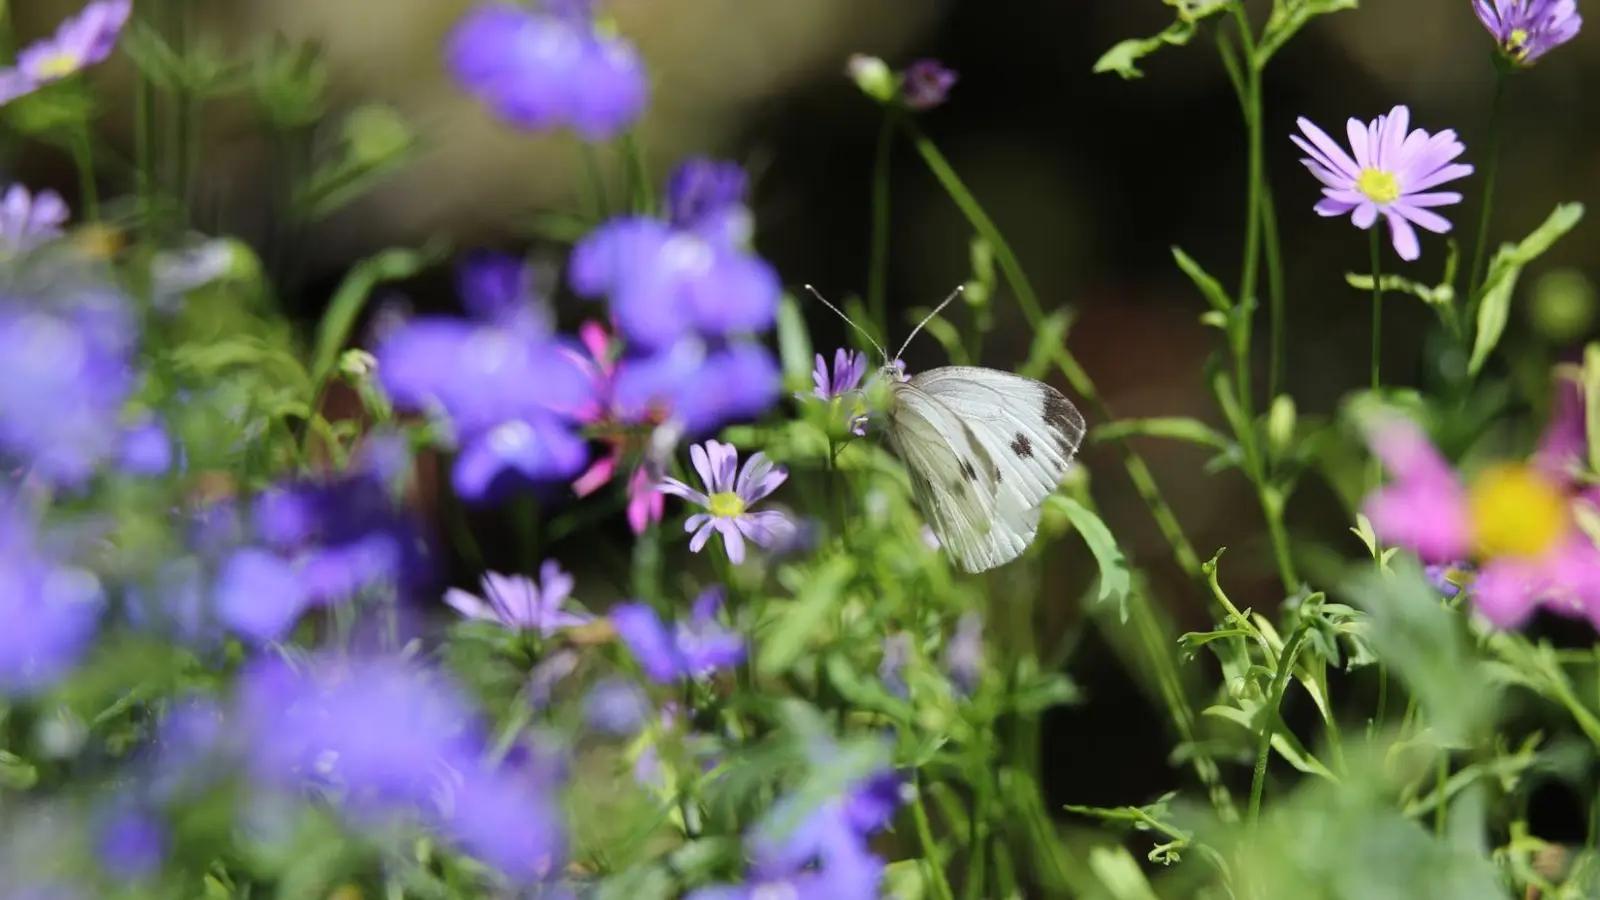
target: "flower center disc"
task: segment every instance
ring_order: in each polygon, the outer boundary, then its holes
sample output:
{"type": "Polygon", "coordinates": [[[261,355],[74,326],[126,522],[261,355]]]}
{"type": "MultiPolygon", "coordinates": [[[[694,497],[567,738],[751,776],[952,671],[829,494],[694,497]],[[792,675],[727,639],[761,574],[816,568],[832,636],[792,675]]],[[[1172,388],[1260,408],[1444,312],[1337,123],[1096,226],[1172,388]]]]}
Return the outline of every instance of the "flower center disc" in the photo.
{"type": "Polygon", "coordinates": [[[745,503],[736,492],[723,492],[709,495],[709,510],[712,515],[721,518],[736,518],[745,512],[745,503]]]}
{"type": "Polygon", "coordinates": [[[1357,189],[1374,202],[1380,204],[1392,203],[1400,197],[1400,190],[1397,180],[1392,173],[1372,168],[1366,168],[1360,172],[1356,182],[1357,189]]]}
{"type": "Polygon", "coordinates": [[[35,68],[38,77],[42,80],[55,80],[67,77],[77,71],[80,67],[80,61],[76,55],[68,52],[57,52],[39,60],[35,68]]]}
{"type": "Polygon", "coordinates": [[[1542,556],[1564,538],[1569,526],[1567,503],[1560,490],[1545,478],[1526,466],[1507,464],[1488,469],[1476,478],[1470,488],[1469,501],[1474,546],[1482,557],[1514,557],[1530,559],[1542,556]]]}

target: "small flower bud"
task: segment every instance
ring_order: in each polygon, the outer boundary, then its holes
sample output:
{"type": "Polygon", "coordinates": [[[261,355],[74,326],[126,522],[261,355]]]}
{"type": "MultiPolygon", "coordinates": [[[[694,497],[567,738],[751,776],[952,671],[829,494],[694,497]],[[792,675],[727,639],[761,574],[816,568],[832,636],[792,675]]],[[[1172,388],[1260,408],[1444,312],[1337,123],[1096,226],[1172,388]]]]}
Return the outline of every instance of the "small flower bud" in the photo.
{"type": "Polygon", "coordinates": [[[897,96],[899,87],[898,80],[894,73],[882,59],[860,54],[850,56],[846,70],[847,74],[867,96],[881,103],[889,103],[897,96]]]}
{"type": "Polygon", "coordinates": [[[1574,341],[1588,333],[1596,318],[1596,293],[1594,285],[1581,273],[1573,269],[1565,268],[1548,272],[1536,282],[1530,308],[1530,323],[1538,335],[1551,342],[1559,344],[1574,341]]]}
{"type": "Polygon", "coordinates": [[[1268,447],[1270,453],[1276,458],[1281,458],[1287,454],[1293,441],[1297,417],[1296,406],[1291,396],[1282,393],[1273,400],[1268,416],[1266,427],[1268,447]]]}

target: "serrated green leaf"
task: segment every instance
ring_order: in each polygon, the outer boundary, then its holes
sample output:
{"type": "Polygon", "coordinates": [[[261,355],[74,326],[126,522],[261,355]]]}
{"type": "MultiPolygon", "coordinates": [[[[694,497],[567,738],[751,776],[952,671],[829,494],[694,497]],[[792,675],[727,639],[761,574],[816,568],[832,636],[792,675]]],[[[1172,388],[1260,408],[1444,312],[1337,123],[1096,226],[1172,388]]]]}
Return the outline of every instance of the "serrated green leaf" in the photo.
{"type": "Polygon", "coordinates": [[[787,603],[778,619],[767,631],[758,656],[758,670],[762,675],[771,676],[786,672],[802,655],[815,635],[837,611],[843,601],[844,589],[856,572],[853,557],[838,556],[829,559],[805,581],[795,600],[787,603]]]}
{"type": "Polygon", "coordinates": [[[1098,516],[1074,500],[1056,494],[1052,499],[1061,506],[1094,556],[1100,571],[1100,582],[1097,603],[1117,602],[1121,621],[1126,624],[1129,614],[1127,596],[1131,588],[1131,576],[1127,562],[1110,531],[1098,516]]]}
{"type": "Polygon", "coordinates": [[[1143,72],[1136,66],[1140,60],[1165,46],[1179,46],[1187,44],[1196,32],[1195,22],[1179,19],[1154,37],[1123,40],[1104,53],[1094,64],[1092,71],[1097,74],[1114,72],[1124,79],[1142,78],[1143,72]]]}

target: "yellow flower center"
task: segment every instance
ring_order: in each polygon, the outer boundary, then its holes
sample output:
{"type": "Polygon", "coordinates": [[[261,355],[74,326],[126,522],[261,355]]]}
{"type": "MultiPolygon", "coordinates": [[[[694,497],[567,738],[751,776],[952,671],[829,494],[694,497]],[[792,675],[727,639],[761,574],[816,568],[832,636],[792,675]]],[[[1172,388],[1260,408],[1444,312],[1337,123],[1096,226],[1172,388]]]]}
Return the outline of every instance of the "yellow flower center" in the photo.
{"type": "Polygon", "coordinates": [[[1486,470],[1475,479],[1469,490],[1469,506],[1473,540],[1477,553],[1484,558],[1509,557],[1532,559],[1543,555],[1564,538],[1570,526],[1567,499],[1557,487],[1531,468],[1516,464],[1502,464],[1486,470]]]}
{"type": "Polygon", "coordinates": [[[1513,57],[1519,60],[1523,59],[1528,51],[1528,41],[1530,36],[1527,30],[1518,28],[1511,31],[1506,40],[1506,49],[1513,57]]]}
{"type": "Polygon", "coordinates": [[[44,57],[37,62],[36,67],[37,76],[42,80],[54,80],[64,78],[76,72],[81,66],[81,60],[77,55],[63,51],[44,57]]]}
{"type": "Polygon", "coordinates": [[[722,492],[709,495],[709,510],[712,516],[722,518],[736,518],[745,512],[745,504],[741,497],[735,492],[722,492]]]}
{"type": "Polygon", "coordinates": [[[1372,168],[1366,168],[1359,173],[1356,183],[1356,188],[1377,204],[1390,204],[1399,198],[1400,190],[1397,180],[1392,173],[1372,168]]]}

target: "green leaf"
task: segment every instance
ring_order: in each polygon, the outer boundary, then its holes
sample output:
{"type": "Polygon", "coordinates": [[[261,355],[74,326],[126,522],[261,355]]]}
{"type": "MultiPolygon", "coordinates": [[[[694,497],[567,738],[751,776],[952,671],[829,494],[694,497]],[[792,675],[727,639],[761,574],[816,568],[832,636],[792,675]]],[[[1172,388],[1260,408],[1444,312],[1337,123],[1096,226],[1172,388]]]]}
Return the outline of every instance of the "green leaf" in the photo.
{"type": "Polygon", "coordinates": [[[1583,217],[1584,209],[1582,204],[1573,203],[1558,205],[1542,224],[1518,244],[1502,244],[1491,263],[1480,298],[1474,344],[1469,364],[1469,374],[1476,375],[1500,341],[1509,317],[1509,311],[1516,284],[1523,268],[1545,252],[1561,237],[1574,228],[1583,217]]]}
{"type": "Polygon", "coordinates": [[[1057,309],[1046,316],[1035,333],[1026,361],[1019,369],[1019,374],[1041,381],[1052,366],[1064,347],[1072,319],[1071,313],[1065,309],[1057,309]]]}
{"type": "Polygon", "coordinates": [[[433,241],[420,250],[389,249],[358,263],[346,277],[334,295],[318,327],[311,370],[312,402],[316,401],[331,374],[374,287],[381,283],[412,277],[445,255],[447,248],[442,242],[433,241]]]}
{"type": "Polygon", "coordinates": [[[1182,441],[1221,451],[1228,451],[1233,445],[1229,439],[1209,426],[1195,419],[1186,417],[1153,417],[1141,419],[1124,419],[1097,426],[1091,432],[1091,440],[1096,442],[1121,440],[1134,436],[1148,436],[1182,441]]]}
{"type": "Polygon", "coordinates": [[[1019,685],[1010,695],[1009,702],[1014,712],[1023,716],[1036,715],[1057,706],[1073,704],[1080,701],[1081,693],[1075,683],[1062,673],[1050,672],[1039,676],[1027,683],[1019,685]]]}
{"type": "Polygon", "coordinates": [[[777,321],[777,336],[783,372],[786,379],[804,382],[809,380],[814,361],[814,351],[805,322],[797,301],[792,295],[785,293],[780,300],[777,321]]]}
{"type": "Polygon", "coordinates": [[[1210,275],[1194,260],[1178,247],[1172,247],[1171,251],[1179,267],[1200,290],[1214,309],[1225,314],[1235,306],[1234,301],[1219,281],[1210,275]]]}
{"type": "MultiPolygon", "coordinates": [[[[1384,275],[1379,279],[1385,293],[1401,293],[1416,297],[1429,305],[1447,305],[1455,299],[1454,288],[1447,282],[1433,287],[1396,275],[1384,275]]],[[[1370,293],[1373,288],[1373,279],[1370,273],[1361,273],[1347,272],[1344,277],[1348,285],[1361,291],[1370,293]]]]}
{"type": "Polygon", "coordinates": [[[1097,846],[1090,849],[1088,856],[1088,866],[1104,887],[1109,896],[1118,900],[1158,900],[1158,896],[1144,874],[1139,864],[1124,847],[1097,846]]]}
{"type": "Polygon", "coordinates": [[[1264,67],[1275,53],[1308,22],[1315,17],[1357,7],[1357,0],[1289,0],[1285,2],[1274,3],[1274,9],[1264,29],[1254,55],[1255,65],[1259,68],[1264,67]]]}
{"type": "Polygon", "coordinates": [[[1094,65],[1092,71],[1097,74],[1114,72],[1124,79],[1142,78],[1143,72],[1136,66],[1140,60],[1165,46],[1181,46],[1187,44],[1197,31],[1195,22],[1180,19],[1153,37],[1125,40],[1118,43],[1100,57],[1094,65]]]}
{"type": "Polygon", "coordinates": [[[788,670],[800,657],[814,636],[836,612],[843,600],[844,590],[855,573],[853,557],[837,556],[827,560],[804,583],[795,600],[787,603],[777,622],[768,629],[758,657],[758,671],[765,676],[778,675],[788,670]]]}
{"type": "Polygon", "coordinates": [[[1131,587],[1131,576],[1127,562],[1110,531],[1097,515],[1074,500],[1060,495],[1054,495],[1051,500],[1063,509],[1094,556],[1100,571],[1100,581],[1097,603],[1118,603],[1122,623],[1128,622],[1129,611],[1126,599],[1131,587]]]}

